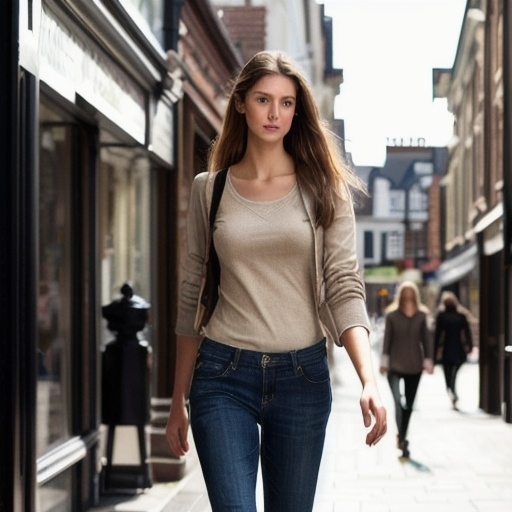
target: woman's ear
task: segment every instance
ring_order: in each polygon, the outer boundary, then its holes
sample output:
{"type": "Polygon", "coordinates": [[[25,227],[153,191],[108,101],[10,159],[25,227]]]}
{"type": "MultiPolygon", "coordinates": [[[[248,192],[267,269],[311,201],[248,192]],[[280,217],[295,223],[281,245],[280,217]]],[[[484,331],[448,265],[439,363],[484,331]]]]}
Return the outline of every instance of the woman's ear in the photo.
{"type": "Polygon", "coordinates": [[[235,100],[235,107],[238,113],[243,114],[245,113],[245,106],[243,102],[240,98],[237,97],[235,100]]]}

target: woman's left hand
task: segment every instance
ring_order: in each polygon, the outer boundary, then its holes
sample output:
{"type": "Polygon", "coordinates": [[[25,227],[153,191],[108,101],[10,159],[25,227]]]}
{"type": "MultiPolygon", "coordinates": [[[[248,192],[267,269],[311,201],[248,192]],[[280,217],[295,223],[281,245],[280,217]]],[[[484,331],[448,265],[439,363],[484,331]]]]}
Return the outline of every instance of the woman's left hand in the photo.
{"type": "Polygon", "coordinates": [[[387,430],[386,410],[382,403],[377,387],[374,375],[368,332],[363,326],[355,326],[344,331],[341,340],[347,351],[354,367],[363,386],[363,390],[360,399],[360,403],[365,427],[372,427],[366,438],[366,444],[370,446],[376,445],[385,434],[387,430]]]}
{"type": "Polygon", "coordinates": [[[366,444],[369,446],[374,446],[379,442],[386,433],[387,429],[387,412],[381,401],[376,385],[372,383],[369,383],[364,386],[360,400],[360,404],[363,416],[363,419],[365,427],[372,427],[366,438],[366,444]]]}

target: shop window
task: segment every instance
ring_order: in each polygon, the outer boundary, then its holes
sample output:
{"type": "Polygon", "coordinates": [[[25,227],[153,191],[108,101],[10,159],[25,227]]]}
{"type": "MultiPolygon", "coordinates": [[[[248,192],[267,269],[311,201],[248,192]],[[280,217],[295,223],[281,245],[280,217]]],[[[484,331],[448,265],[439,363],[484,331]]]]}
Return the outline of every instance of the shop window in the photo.
{"type": "Polygon", "coordinates": [[[70,354],[72,325],[71,243],[71,217],[72,126],[66,124],[41,122],[40,136],[39,253],[38,326],[37,348],[38,364],[37,401],[37,437],[36,441],[37,455],[40,456],[70,436],[70,416],[71,398],[69,394],[71,378],[70,354]]]}
{"type": "Polygon", "coordinates": [[[71,493],[73,476],[71,470],[68,470],[61,473],[46,483],[39,487],[37,497],[37,511],[60,512],[68,512],[73,510],[71,493]]]}
{"type": "Polygon", "coordinates": [[[373,241],[374,243],[373,232],[371,231],[364,231],[364,258],[367,259],[373,259],[374,255],[374,246],[373,241]]]}
{"type": "Polygon", "coordinates": [[[403,233],[396,231],[392,231],[384,234],[382,242],[385,253],[382,258],[386,261],[391,261],[396,260],[403,259],[404,255],[404,240],[403,233]]]}
{"type": "Polygon", "coordinates": [[[37,334],[37,373],[36,434],[37,512],[53,512],[74,510],[73,491],[76,464],[84,458],[84,444],[80,436],[85,432],[89,433],[95,414],[87,399],[96,384],[92,378],[95,358],[89,351],[91,310],[84,299],[89,296],[93,272],[91,268],[90,245],[93,241],[91,230],[95,221],[91,213],[92,204],[89,190],[91,142],[93,134],[62,108],[42,97],[40,105],[38,187],[38,245],[37,334]]]}

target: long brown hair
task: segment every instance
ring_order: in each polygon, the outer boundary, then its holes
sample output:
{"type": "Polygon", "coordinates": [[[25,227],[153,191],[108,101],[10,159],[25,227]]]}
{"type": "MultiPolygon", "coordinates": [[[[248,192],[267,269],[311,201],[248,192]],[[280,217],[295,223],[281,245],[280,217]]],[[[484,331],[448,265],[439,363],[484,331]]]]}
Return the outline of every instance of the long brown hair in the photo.
{"type": "Polygon", "coordinates": [[[319,111],[309,84],[293,60],[284,53],[265,51],[256,54],[247,62],[234,82],[229,98],[221,132],[210,148],[208,163],[208,170],[212,172],[238,163],[244,155],[247,145],[247,127],[245,116],[239,113],[236,108],[237,102],[244,102],[246,94],[260,78],[272,74],[279,74],[290,78],[296,86],[296,113],[289,132],[284,139],[284,147],[294,160],[298,182],[312,197],[315,205],[316,223],[328,228],[334,219],[336,195],[341,195],[347,199],[353,191],[366,192],[364,185],[348,166],[341,155],[339,142],[320,117],[319,111]]]}

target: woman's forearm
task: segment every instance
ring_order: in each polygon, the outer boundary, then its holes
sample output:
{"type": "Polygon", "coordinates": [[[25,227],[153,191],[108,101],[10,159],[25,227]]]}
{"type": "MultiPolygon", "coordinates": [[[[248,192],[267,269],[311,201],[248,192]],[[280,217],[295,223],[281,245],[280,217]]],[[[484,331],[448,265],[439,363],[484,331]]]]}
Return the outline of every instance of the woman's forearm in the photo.
{"type": "Polygon", "coordinates": [[[343,345],[347,351],[358,376],[363,386],[367,384],[376,382],[369,339],[367,330],[363,327],[356,326],[348,329],[343,333],[342,338],[343,345]]]}
{"type": "Polygon", "coordinates": [[[347,351],[363,387],[360,403],[365,427],[371,427],[371,430],[367,433],[366,442],[369,446],[375,445],[385,434],[387,430],[386,410],[381,401],[376,382],[368,333],[364,327],[357,326],[347,329],[342,335],[342,342],[347,351]]]}
{"type": "Polygon", "coordinates": [[[170,447],[174,454],[181,456],[185,454],[189,449],[188,436],[189,424],[186,403],[188,398],[196,359],[199,345],[199,337],[183,336],[179,335],[177,338],[174,387],[169,416],[166,428],[166,437],[170,447]]]}
{"type": "Polygon", "coordinates": [[[194,368],[199,346],[200,338],[196,337],[178,335],[176,347],[176,359],[174,385],[173,394],[173,403],[176,405],[182,405],[187,401],[190,389],[194,368]]]}

